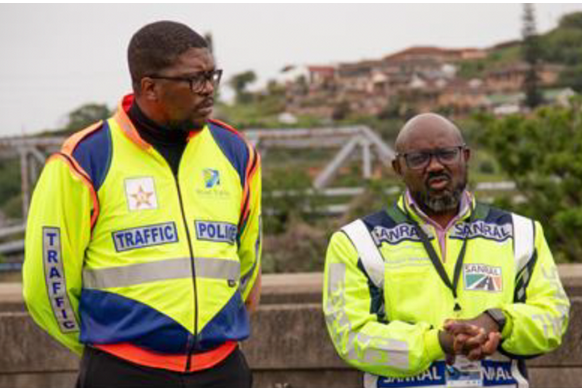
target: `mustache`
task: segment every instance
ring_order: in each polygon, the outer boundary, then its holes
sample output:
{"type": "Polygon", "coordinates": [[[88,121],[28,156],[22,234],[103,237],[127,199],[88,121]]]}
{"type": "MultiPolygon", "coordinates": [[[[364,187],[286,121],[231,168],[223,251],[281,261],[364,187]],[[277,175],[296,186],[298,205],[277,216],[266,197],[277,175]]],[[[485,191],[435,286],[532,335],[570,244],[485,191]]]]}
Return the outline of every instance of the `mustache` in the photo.
{"type": "Polygon", "coordinates": [[[435,173],[431,172],[430,174],[429,172],[427,179],[425,180],[425,184],[428,186],[430,186],[430,181],[434,179],[444,179],[450,181],[451,181],[451,175],[450,175],[446,172],[435,173]]]}
{"type": "Polygon", "coordinates": [[[201,102],[197,107],[198,108],[206,107],[211,106],[214,104],[214,98],[212,95],[201,102]]]}

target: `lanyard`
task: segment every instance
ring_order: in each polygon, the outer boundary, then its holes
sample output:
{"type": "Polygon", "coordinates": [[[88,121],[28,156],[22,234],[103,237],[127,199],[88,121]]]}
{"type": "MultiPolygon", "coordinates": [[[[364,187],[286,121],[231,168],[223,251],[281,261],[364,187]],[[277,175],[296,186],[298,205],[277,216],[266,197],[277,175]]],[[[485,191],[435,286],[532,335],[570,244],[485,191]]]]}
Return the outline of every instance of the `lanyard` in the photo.
{"type": "MultiPolygon", "coordinates": [[[[404,199],[403,200],[403,205],[405,212],[405,214],[409,222],[413,224],[416,231],[419,236],[428,255],[435,269],[441,278],[443,282],[451,291],[455,301],[454,311],[460,311],[461,308],[458,302],[457,289],[458,282],[460,277],[465,255],[468,238],[468,234],[466,233],[463,240],[463,245],[461,250],[459,253],[453,276],[453,283],[449,278],[444,268],[427,235],[415,220],[413,220],[409,213],[404,199]]],[[[475,211],[473,207],[470,219],[472,222],[475,211]]]]}

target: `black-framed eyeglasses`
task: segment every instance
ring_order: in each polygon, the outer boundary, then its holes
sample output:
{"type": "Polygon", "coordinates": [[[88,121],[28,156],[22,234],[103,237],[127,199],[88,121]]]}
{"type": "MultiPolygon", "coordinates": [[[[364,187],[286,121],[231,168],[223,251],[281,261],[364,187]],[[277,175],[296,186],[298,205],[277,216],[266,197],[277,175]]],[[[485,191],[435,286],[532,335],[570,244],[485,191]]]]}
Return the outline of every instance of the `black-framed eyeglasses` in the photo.
{"type": "Polygon", "coordinates": [[[216,70],[205,72],[200,72],[193,76],[189,77],[177,77],[157,75],[152,75],[146,76],[155,79],[160,79],[172,81],[187,82],[189,83],[191,91],[194,93],[201,93],[206,88],[207,82],[211,82],[215,89],[219,85],[223,71],[222,69],[214,69],[216,70]]]}
{"type": "Polygon", "coordinates": [[[461,152],[467,149],[467,145],[463,144],[463,145],[447,148],[436,149],[431,151],[420,151],[405,153],[398,153],[396,157],[404,157],[407,166],[411,169],[425,169],[429,164],[432,157],[436,157],[438,161],[444,165],[451,165],[457,163],[461,156],[461,152]]]}

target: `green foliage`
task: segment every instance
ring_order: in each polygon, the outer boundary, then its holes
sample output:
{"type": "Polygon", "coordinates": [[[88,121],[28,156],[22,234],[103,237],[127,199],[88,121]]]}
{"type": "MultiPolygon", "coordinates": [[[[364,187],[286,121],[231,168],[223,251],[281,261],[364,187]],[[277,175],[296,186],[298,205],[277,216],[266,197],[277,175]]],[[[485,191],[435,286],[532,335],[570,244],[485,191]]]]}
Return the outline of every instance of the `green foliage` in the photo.
{"type": "Polygon", "coordinates": [[[68,114],[68,122],[64,128],[65,131],[69,132],[81,130],[100,120],[104,120],[110,117],[113,114],[105,104],[89,103],[78,108],[68,114]]]}
{"type": "Polygon", "coordinates": [[[228,83],[234,91],[236,95],[236,101],[239,103],[248,103],[252,100],[252,95],[246,91],[247,86],[256,81],[257,77],[254,71],[250,70],[232,76],[228,83]]]}
{"type": "Polygon", "coordinates": [[[579,31],[582,27],[582,13],[580,12],[572,12],[574,13],[567,14],[562,17],[559,23],[559,26],[563,28],[572,29],[579,29],[579,31]]]}
{"type": "Polygon", "coordinates": [[[301,272],[314,272],[323,270],[323,263],[330,233],[339,227],[330,220],[326,221],[321,221],[316,224],[309,224],[300,219],[294,218],[289,224],[285,232],[278,234],[265,235],[264,242],[262,264],[262,270],[266,273],[301,272]]]}
{"type": "Polygon", "coordinates": [[[524,3],[523,28],[522,57],[529,67],[526,73],[524,82],[525,104],[532,109],[541,104],[542,100],[542,95],[538,84],[539,81],[537,68],[542,57],[542,53],[540,41],[536,31],[536,27],[534,15],[534,5],[524,3]]]}
{"type": "Polygon", "coordinates": [[[460,63],[460,67],[457,75],[466,79],[481,78],[485,72],[504,67],[511,64],[519,61],[521,56],[521,51],[520,44],[514,45],[494,50],[488,53],[487,57],[483,59],[473,60],[467,60],[460,63]]]}
{"type": "Polygon", "coordinates": [[[390,196],[385,193],[386,189],[396,186],[398,183],[390,179],[381,179],[379,180],[372,180],[364,182],[362,181],[361,185],[365,187],[365,192],[359,196],[355,197],[351,202],[348,210],[343,217],[342,225],[375,212],[389,207],[395,200],[400,195],[390,196]]]}
{"type": "Polygon", "coordinates": [[[482,77],[485,72],[502,67],[520,61],[527,56],[534,56],[545,63],[560,64],[566,67],[562,73],[558,83],[558,87],[570,87],[577,92],[581,92],[582,31],[582,12],[575,12],[564,16],[556,28],[544,34],[531,37],[528,49],[526,39],[523,46],[521,42],[496,49],[491,51],[485,59],[462,61],[457,75],[467,79],[482,77]],[[539,51],[533,51],[534,47],[539,51]]]}
{"type": "Polygon", "coordinates": [[[21,190],[20,171],[19,159],[12,159],[10,160],[0,160],[0,180],[2,184],[0,187],[0,207],[7,212],[6,203],[11,199],[19,195],[21,190]]]}
{"type": "Polygon", "coordinates": [[[581,64],[574,66],[570,66],[566,68],[561,72],[559,80],[559,85],[563,86],[567,86],[576,92],[582,93],[582,68],[581,64]]]}
{"type": "Polygon", "coordinates": [[[527,200],[523,203],[515,204],[509,199],[499,199],[500,206],[514,210],[542,222],[548,241],[557,260],[561,262],[581,262],[582,158],[581,100],[577,98],[571,108],[542,107],[531,116],[514,115],[500,119],[489,117],[483,118],[486,129],[484,142],[497,159],[501,167],[517,185],[519,193],[527,200]]]}
{"type": "Polygon", "coordinates": [[[264,175],[263,182],[263,196],[262,203],[264,211],[263,215],[264,231],[267,233],[279,234],[286,231],[290,222],[295,218],[300,219],[303,214],[314,212],[318,197],[316,194],[307,194],[305,191],[311,187],[311,180],[306,171],[307,170],[290,167],[277,167],[272,169],[264,175]]]}
{"type": "Polygon", "coordinates": [[[560,75],[559,86],[567,86],[580,93],[582,89],[582,16],[581,12],[576,12],[564,16],[561,20],[558,28],[541,37],[542,55],[543,60],[547,62],[562,64],[566,67],[560,75]]]}
{"type": "Polygon", "coordinates": [[[577,12],[565,16],[560,22],[559,27],[542,36],[541,37],[542,58],[547,62],[564,64],[570,66],[581,65],[582,57],[582,39],[581,12],[577,12]]]}
{"type": "Polygon", "coordinates": [[[8,218],[15,219],[22,219],[22,197],[20,193],[10,198],[3,204],[2,209],[4,213],[8,218]]]}
{"type": "Polygon", "coordinates": [[[491,161],[485,160],[484,160],[480,162],[479,167],[480,172],[488,174],[491,174],[495,172],[495,170],[494,166],[491,161]]]}

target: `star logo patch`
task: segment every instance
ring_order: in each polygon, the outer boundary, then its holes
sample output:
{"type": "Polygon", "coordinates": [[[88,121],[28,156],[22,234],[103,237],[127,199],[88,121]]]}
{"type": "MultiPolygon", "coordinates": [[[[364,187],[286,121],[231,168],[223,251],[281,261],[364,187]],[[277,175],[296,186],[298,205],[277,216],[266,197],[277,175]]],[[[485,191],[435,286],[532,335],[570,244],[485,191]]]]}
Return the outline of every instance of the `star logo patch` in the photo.
{"type": "Polygon", "coordinates": [[[139,178],[125,179],[125,191],[129,210],[132,211],[154,209],[158,208],[157,198],[154,183],[154,179],[151,177],[141,177],[139,178]]]}

